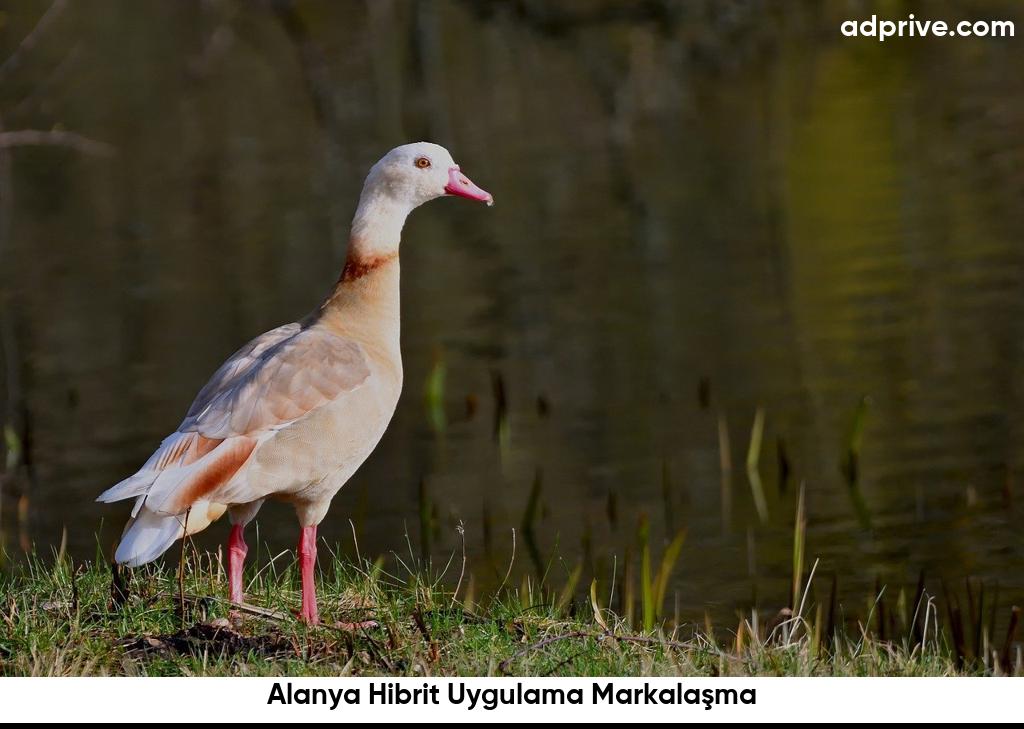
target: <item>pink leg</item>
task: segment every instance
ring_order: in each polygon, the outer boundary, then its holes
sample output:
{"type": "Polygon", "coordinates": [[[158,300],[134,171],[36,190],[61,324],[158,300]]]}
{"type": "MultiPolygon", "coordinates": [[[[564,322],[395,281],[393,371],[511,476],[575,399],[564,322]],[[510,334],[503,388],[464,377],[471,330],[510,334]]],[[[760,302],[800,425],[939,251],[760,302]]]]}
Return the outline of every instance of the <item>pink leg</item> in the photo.
{"type": "Polygon", "coordinates": [[[244,525],[237,524],[232,527],[228,547],[228,567],[230,599],[234,603],[243,603],[243,588],[242,584],[244,560],[247,554],[247,546],[244,540],[243,533],[244,525]]]}
{"type": "Polygon", "coordinates": [[[316,539],[317,525],[302,528],[298,548],[302,586],[302,607],[299,618],[309,624],[317,624],[319,620],[316,598],[315,583],[316,539]]]}

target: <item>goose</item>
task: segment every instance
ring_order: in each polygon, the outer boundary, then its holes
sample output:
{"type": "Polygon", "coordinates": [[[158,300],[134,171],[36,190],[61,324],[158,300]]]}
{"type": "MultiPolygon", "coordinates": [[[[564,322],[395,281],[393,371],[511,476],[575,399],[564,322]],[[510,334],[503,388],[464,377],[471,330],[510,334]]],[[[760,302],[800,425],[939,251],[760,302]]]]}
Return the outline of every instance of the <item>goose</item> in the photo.
{"type": "Polygon", "coordinates": [[[300,321],[277,327],[248,342],[225,362],[199,392],[178,429],[166,438],[137,472],[103,492],[97,500],[105,503],[136,499],[114,555],[115,562],[133,567],[155,560],[177,540],[200,531],[227,512],[231,525],[227,549],[229,596],[232,603],[243,603],[243,568],[247,550],[243,531],[268,498],[293,504],[300,527],[297,551],[301,577],[301,620],[314,625],[319,621],[315,584],[317,530],[334,496],[373,451],[387,428],[399,399],[403,376],[400,346],[399,253],[401,233],[408,215],[420,205],[442,196],[457,196],[493,205],[493,197],[464,175],[446,148],[426,141],[395,147],[370,169],[351,226],[346,259],[338,281],[319,307],[300,321]]]}

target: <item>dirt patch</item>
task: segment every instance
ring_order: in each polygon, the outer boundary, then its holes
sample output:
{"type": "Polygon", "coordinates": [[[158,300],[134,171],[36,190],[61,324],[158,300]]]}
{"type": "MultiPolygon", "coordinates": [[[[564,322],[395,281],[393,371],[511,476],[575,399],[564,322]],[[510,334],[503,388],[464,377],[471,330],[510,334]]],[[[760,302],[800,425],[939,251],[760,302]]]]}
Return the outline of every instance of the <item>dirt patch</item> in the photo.
{"type": "Polygon", "coordinates": [[[230,627],[219,624],[201,623],[171,634],[133,638],[122,644],[128,657],[141,658],[163,654],[179,654],[227,656],[258,656],[264,658],[285,658],[299,655],[296,645],[282,634],[251,636],[242,634],[230,627]]]}

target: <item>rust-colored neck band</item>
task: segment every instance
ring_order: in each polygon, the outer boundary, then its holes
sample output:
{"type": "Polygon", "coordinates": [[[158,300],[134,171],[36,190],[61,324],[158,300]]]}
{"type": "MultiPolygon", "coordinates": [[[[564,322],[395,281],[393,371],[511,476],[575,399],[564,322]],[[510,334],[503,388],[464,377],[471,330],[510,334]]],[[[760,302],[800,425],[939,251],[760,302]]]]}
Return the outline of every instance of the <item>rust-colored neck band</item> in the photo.
{"type": "Polygon", "coordinates": [[[378,269],[392,260],[397,257],[397,252],[393,254],[372,256],[360,256],[350,255],[346,260],[339,279],[339,283],[348,283],[360,279],[378,269]]]}

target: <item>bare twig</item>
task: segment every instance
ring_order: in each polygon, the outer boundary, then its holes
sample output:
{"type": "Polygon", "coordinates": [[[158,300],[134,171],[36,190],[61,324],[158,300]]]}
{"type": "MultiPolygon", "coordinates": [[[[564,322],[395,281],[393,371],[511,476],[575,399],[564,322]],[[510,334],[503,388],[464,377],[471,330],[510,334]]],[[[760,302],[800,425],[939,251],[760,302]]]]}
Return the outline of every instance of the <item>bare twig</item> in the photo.
{"type": "Polygon", "coordinates": [[[458,594],[461,588],[466,569],[467,559],[465,545],[465,530],[461,520],[457,528],[457,530],[461,538],[462,556],[462,564],[459,579],[452,597],[452,608],[456,605],[458,594]]]}
{"type": "Polygon", "coordinates": [[[353,520],[350,517],[349,522],[352,533],[354,546],[356,553],[356,562],[361,568],[363,563],[362,562],[356,530],[353,520]]]}
{"type": "Polygon", "coordinates": [[[181,595],[175,595],[165,592],[159,592],[154,595],[154,599],[171,598],[177,597],[191,603],[197,603],[206,601],[210,601],[229,604],[231,608],[252,615],[275,621],[282,621],[289,620],[290,616],[285,613],[245,603],[236,603],[212,596],[202,596],[189,594],[181,595]]]}
{"type": "Polygon", "coordinates": [[[516,552],[516,533],[515,528],[512,528],[512,551],[510,560],[507,571],[501,583],[494,596],[496,600],[504,588],[509,578],[514,564],[516,552]]]}
{"type": "Polygon", "coordinates": [[[432,639],[422,614],[420,610],[418,609],[413,612],[414,623],[421,634],[428,649],[431,662],[437,662],[439,659],[439,651],[437,643],[432,639]]]}
{"type": "Polygon", "coordinates": [[[47,29],[59,16],[67,6],[67,0],[55,0],[41,17],[32,30],[21,42],[11,55],[0,66],[0,80],[19,66],[24,56],[34,48],[47,29]]]}
{"type": "Polygon", "coordinates": [[[510,675],[508,668],[511,663],[525,655],[534,651],[539,650],[557,642],[573,639],[590,637],[594,634],[584,631],[574,631],[572,632],[550,636],[538,642],[521,649],[508,658],[502,661],[499,665],[499,669],[503,674],[510,675]]]}
{"type": "Polygon", "coordinates": [[[283,621],[288,620],[292,617],[285,613],[245,603],[231,603],[231,608],[242,612],[274,621],[283,621]]]}
{"type": "Polygon", "coordinates": [[[7,148],[23,146],[54,146],[65,147],[85,154],[97,156],[112,156],[115,152],[114,147],[107,143],[95,140],[75,132],[60,130],[45,130],[25,129],[4,132],[0,132],[0,148],[7,148]]]}
{"type": "Polygon", "coordinates": [[[658,638],[639,636],[625,636],[610,634],[595,637],[614,639],[615,641],[629,643],[648,645],[654,645],[672,648],[680,650],[687,650],[692,648],[692,646],[682,642],[658,638]]]}
{"type": "Polygon", "coordinates": [[[188,538],[188,523],[191,507],[185,510],[182,539],[179,559],[178,580],[180,606],[182,625],[184,627],[186,618],[185,607],[184,576],[184,571],[186,558],[185,549],[188,538]]]}

